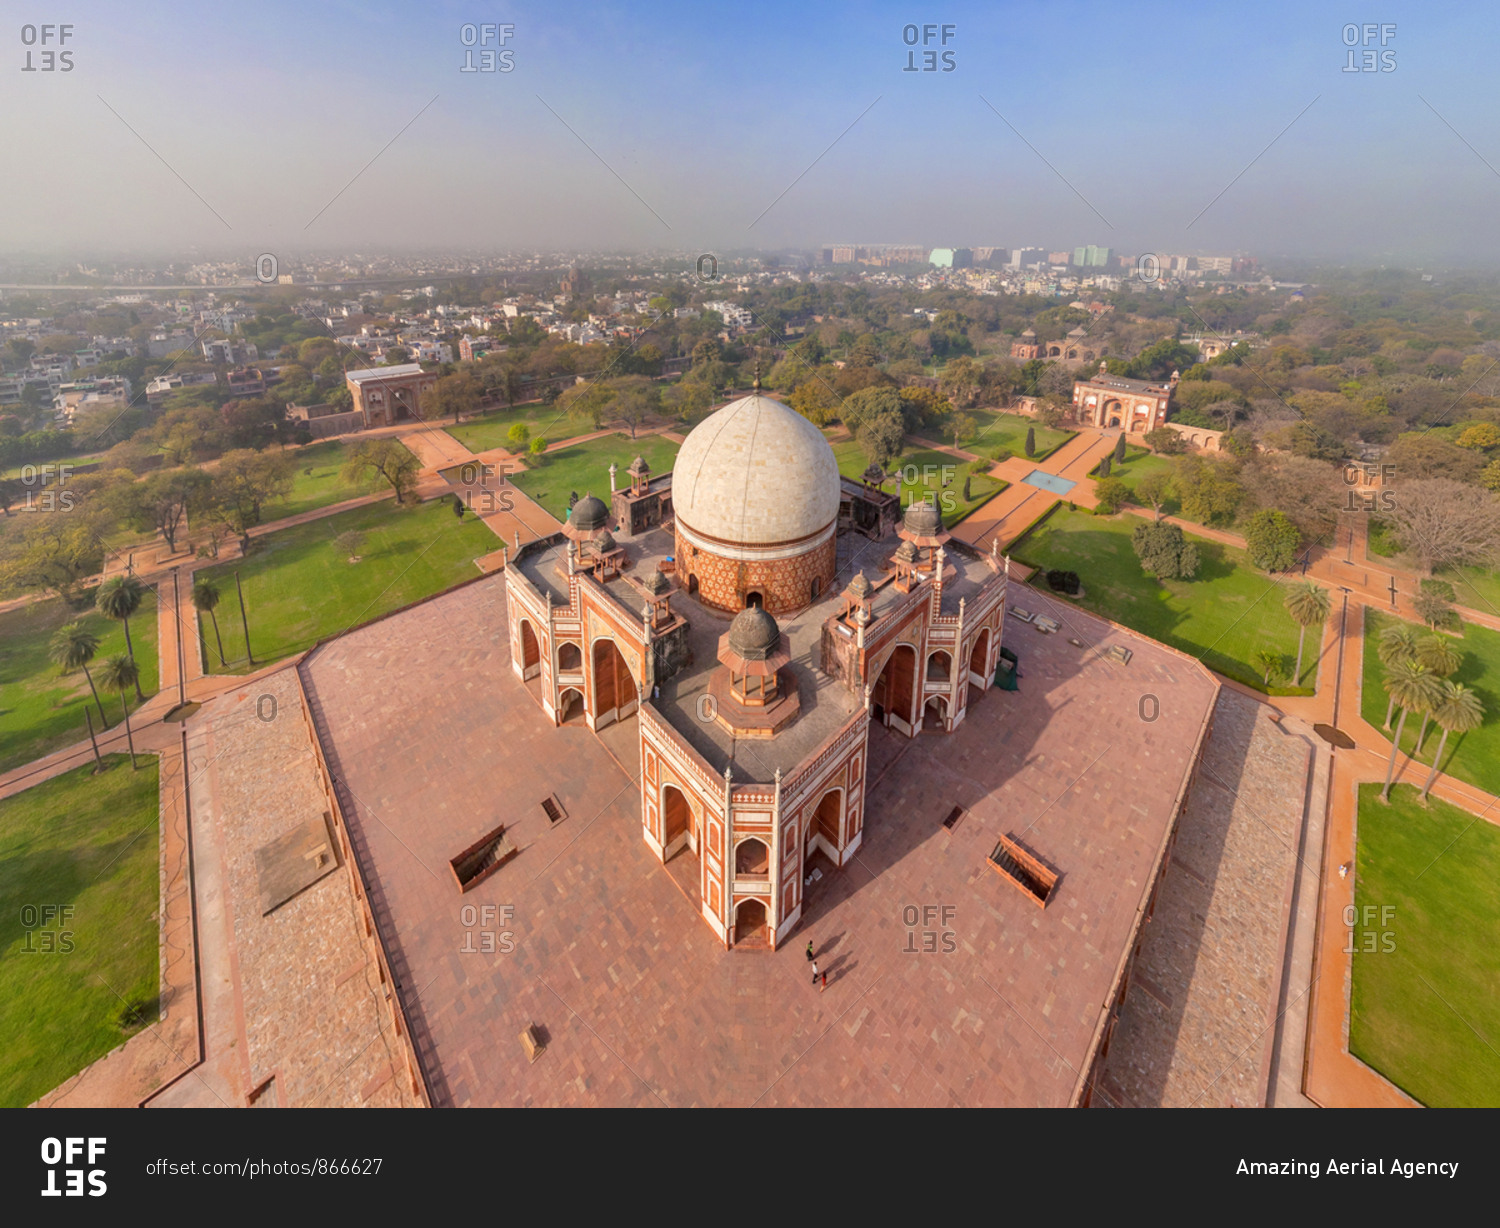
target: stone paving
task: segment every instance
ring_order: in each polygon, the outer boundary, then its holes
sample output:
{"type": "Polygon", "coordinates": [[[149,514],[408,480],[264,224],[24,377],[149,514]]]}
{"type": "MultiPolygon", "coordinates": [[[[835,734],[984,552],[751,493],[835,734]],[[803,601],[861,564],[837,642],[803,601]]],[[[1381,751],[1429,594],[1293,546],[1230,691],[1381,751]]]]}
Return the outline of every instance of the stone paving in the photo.
{"type": "Polygon", "coordinates": [[[866,842],[854,863],[814,884],[800,931],[777,952],[726,952],[641,839],[633,720],[599,738],[582,726],[551,727],[506,660],[502,583],[484,580],[322,647],[302,671],[372,889],[438,1102],[459,1105],[1063,1105],[1071,1102],[1218,685],[1204,669],[1176,654],[1069,609],[1070,629],[1048,637],[1019,622],[1007,639],[1021,657],[1022,690],[983,696],[957,735],[906,739],[873,729],[866,842]],[[1063,872],[1045,911],[990,869],[984,860],[1002,833],[1013,835],[1063,872]],[[446,861],[502,821],[522,853],[477,889],[461,895],[446,861]],[[811,938],[829,975],[826,991],[813,987],[801,951],[811,938]],[[528,1064],[517,1035],[533,1023],[546,1033],[546,1051],[528,1064]],[[1136,652],[1127,668],[1103,659],[1099,651],[1118,640],[1136,652]],[[568,817],[551,826],[538,803],[555,791],[568,817]],[[1139,718],[1141,694],[1160,704],[1157,721],[1139,718]],[[951,832],[941,823],[954,803],[969,811],[951,832]]]}
{"type": "Polygon", "coordinates": [[[1135,968],[1101,1082],[1107,1099],[1122,1107],[1263,1107],[1267,1100],[1269,1064],[1280,995],[1290,890],[1296,867],[1312,751],[1309,741],[1267,719],[1271,709],[1227,688],[1219,694],[1213,731],[1185,808],[1171,862],[1135,968]]]}
{"type": "Polygon", "coordinates": [[[264,916],[255,851],[327,810],[294,668],[285,668],[218,700],[208,718],[197,720],[189,736],[195,833],[202,833],[199,855],[219,858],[212,899],[205,901],[203,925],[219,931],[203,937],[204,946],[227,944],[227,957],[211,960],[217,981],[205,987],[208,1033],[206,1070],[181,1080],[154,1101],[158,1106],[244,1105],[250,1093],[274,1078],[271,1102],[280,1106],[410,1106],[417,1102],[398,1073],[405,1067],[398,1040],[388,1025],[378,967],[368,954],[352,879],[355,867],[345,862],[264,916]],[[232,977],[231,994],[221,979],[232,977]]]}

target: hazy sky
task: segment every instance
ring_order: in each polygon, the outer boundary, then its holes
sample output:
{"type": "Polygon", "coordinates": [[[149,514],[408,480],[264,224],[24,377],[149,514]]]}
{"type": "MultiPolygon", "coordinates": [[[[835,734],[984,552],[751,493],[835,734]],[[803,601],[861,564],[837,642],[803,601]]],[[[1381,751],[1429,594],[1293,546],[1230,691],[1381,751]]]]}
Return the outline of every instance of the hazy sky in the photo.
{"type": "Polygon", "coordinates": [[[1500,108],[1494,104],[1500,9],[1492,4],[1197,4],[686,4],[268,3],[38,3],[7,4],[0,112],[6,118],[0,249],[212,248],[234,255],[371,245],[707,249],[820,245],[831,241],[1064,246],[1094,242],[1121,250],[1281,253],[1409,263],[1467,258],[1493,264],[1500,243],[1500,108]],[[950,23],[954,71],[911,72],[903,26],[950,23]],[[512,24],[510,72],[460,71],[481,64],[480,23],[512,24]],[[69,21],[72,72],[23,72],[58,44],[24,28],[69,21]],[[1351,72],[1367,51],[1393,71],[1351,72]],[[1349,22],[1395,26],[1369,37],[1349,22]]]}

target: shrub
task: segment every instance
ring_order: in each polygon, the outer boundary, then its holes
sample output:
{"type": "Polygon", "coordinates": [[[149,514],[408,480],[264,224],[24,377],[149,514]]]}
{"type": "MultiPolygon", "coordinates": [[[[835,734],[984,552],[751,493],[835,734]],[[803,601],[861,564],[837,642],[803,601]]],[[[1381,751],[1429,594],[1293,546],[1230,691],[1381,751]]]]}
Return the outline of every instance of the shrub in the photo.
{"type": "Polygon", "coordinates": [[[1101,460],[1097,468],[1097,476],[1101,479],[1110,478],[1112,467],[1112,456],[1106,455],[1101,460]]]}
{"type": "Polygon", "coordinates": [[[1036,449],[1035,427],[1028,426],[1024,444],[1024,450],[1027,457],[1034,457],[1036,449]]]}
{"type": "Polygon", "coordinates": [[[1200,564],[1196,545],[1187,541],[1180,527],[1169,523],[1142,523],[1132,532],[1132,545],[1145,572],[1161,579],[1192,579],[1200,564]]]}
{"type": "Polygon", "coordinates": [[[1121,479],[1113,477],[1104,477],[1095,483],[1095,493],[1097,501],[1096,514],[1113,515],[1128,501],[1131,495],[1130,487],[1121,479]]]}
{"type": "Polygon", "coordinates": [[[1126,458],[1127,442],[1125,433],[1122,431],[1118,437],[1115,446],[1113,454],[1113,459],[1115,464],[1123,464],[1126,458]]]}

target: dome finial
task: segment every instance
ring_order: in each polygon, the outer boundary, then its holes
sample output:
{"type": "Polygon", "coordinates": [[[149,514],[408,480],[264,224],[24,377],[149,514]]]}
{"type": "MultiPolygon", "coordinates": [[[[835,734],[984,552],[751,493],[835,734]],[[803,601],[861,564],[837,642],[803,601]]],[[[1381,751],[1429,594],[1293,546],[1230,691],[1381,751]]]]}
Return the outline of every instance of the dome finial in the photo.
{"type": "Polygon", "coordinates": [[[760,361],[758,357],[755,362],[754,370],[753,389],[756,393],[761,390],[760,361]]]}

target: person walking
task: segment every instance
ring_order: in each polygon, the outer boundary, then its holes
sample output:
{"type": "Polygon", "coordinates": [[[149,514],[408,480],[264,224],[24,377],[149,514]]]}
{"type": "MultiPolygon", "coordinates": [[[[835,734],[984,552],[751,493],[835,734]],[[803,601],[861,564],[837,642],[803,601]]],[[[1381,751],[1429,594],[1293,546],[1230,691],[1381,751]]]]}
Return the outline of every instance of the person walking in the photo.
{"type": "Polygon", "coordinates": [[[821,983],[820,992],[826,991],[827,979],[827,974],[825,970],[821,975],[821,983]]]}
{"type": "Polygon", "coordinates": [[[817,984],[819,979],[819,972],[816,961],[814,959],[811,964],[812,974],[812,980],[814,984],[817,984]]]}
{"type": "Polygon", "coordinates": [[[815,956],[814,949],[814,943],[810,940],[807,946],[805,954],[806,960],[810,963],[814,960],[815,956]]]}

